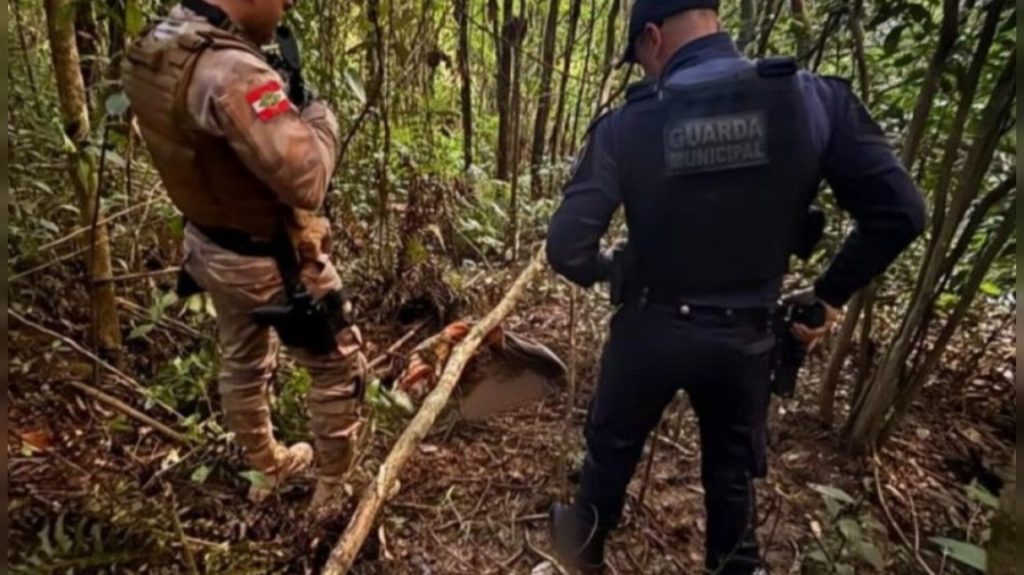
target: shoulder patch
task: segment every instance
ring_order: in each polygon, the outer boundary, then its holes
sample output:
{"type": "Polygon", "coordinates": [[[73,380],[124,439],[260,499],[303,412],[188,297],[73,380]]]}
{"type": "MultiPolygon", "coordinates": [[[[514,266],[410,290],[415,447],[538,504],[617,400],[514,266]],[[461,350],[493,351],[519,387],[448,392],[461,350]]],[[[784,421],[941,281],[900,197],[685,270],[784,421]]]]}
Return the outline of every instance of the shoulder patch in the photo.
{"type": "Polygon", "coordinates": [[[246,98],[259,119],[266,123],[278,115],[291,109],[292,105],[279,82],[271,80],[253,89],[246,94],[246,98]]]}

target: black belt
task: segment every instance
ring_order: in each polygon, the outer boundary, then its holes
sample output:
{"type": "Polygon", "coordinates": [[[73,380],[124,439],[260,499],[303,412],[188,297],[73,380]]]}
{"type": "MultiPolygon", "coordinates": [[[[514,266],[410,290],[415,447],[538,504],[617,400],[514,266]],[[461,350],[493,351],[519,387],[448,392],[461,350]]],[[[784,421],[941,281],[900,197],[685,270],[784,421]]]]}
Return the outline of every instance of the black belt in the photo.
{"type": "Polygon", "coordinates": [[[634,305],[644,308],[656,309],[677,315],[684,318],[700,319],[705,318],[730,321],[747,324],[767,324],[771,319],[774,308],[768,307],[737,308],[733,307],[700,305],[690,303],[686,296],[664,294],[645,290],[645,293],[633,301],[634,305]]]}
{"type": "Polygon", "coordinates": [[[224,249],[241,255],[255,257],[274,257],[276,243],[269,239],[255,237],[247,233],[237,230],[226,228],[220,228],[201,226],[191,223],[195,228],[216,245],[224,249]]]}

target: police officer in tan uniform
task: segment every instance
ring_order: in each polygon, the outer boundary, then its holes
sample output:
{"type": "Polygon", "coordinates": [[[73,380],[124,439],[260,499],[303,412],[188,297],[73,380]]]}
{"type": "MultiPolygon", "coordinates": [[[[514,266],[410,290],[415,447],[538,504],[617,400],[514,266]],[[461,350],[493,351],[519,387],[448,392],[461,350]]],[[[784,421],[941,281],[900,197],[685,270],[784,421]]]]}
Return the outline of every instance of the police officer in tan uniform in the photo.
{"type": "MultiPolygon", "coordinates": [[[[186,218],[184,270],[212,299],[216,312],[221,353],[219,387],[228,428],[245,452],[250,466],[266,475],[272,487],[310,467],[314,449],[305,442],[286,447],[274,439],[268,401],[268,384],[275,370],[280,343],[274,329],[253,319],[256,309],[283,298],[285,281],[274,254],[275,238],[285,237],[297,260],[298,278],[314,299],[341,289],[341,280],[328,259],[330,235],[327,221],[314,215],[324,199],[336,158],[338,127],[334,114],[321,102],[314,100],[300,109],[288,99],[286,82],[269,64],[259,48],[269,42],[292,0],[185,0],[129,49],[124,84],[144,139],[171,198],[186,218]]],[[[322,505],[339,487],[352,465],[363,424],[358,403],[365,367],[359,331],[353,326],[339,330],[326,353],[291,348],[295,358],[313,378],[308,404],[318,455],[319,479],[312,505],[322,505]]],[[[267,494],[265,485],[250,492],[257,499],[267,494]]]]}

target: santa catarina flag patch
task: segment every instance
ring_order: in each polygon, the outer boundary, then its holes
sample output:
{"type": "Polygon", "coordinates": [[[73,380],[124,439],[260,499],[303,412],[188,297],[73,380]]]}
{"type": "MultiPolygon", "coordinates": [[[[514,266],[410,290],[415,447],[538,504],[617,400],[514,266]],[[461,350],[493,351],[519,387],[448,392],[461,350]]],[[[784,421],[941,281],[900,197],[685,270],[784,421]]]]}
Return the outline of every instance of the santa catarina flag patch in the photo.
{"type": "Polygon", "coordinates": [[[280,83],[276,81],[268,81],[247,93],[246,98],[261,121],[266,122],[270,120],[278,115],[291,109],[291,103],[284,92],[280,83]]]}

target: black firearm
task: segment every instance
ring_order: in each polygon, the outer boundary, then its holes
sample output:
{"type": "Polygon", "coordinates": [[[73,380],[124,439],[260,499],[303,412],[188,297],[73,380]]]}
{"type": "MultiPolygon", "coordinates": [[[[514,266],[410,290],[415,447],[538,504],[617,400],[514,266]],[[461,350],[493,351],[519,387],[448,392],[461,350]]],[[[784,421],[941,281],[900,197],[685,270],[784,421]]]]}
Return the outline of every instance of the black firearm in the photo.
{"type": "Polygon", "coordinates": [[[288,85],[288,96],[294,105],[300,109],[304,108],[314,97],[312,91],[307,87],[302,72],[301,56],[297,39],[290,28],[282,25],[277,28],[276,35],[276,44],[266,49],[265,56],[270,64],[286,81],[288,85]]]}
{"type": "MultiPolygon", "coordinates": [[[[793,324],[799,323],[813,329],[820,327],[824,324],[826,317],[824,305],[810,293],[785,299],[773,313],[772,326],[776,341],[771,363],[771,391],[780,397],[789,398],[794,394],[799,371],[807,355],[807,346],[794,337],[791,331],[793,324]]],[[[804,260],[810,259],[823,235],[826,223],[825,214],[819,207],[811,206],[807,212],[801,234],[793,254],[804,260]]]]}
{"type": "Polygon", "coordinates": [[[776,345],[772,353],[771,364],[771,391],[780,397],[789,398],[794,394],[799,371],[807,355],[807,347],[792,334],[793,325],[799,323],[813,329],[823,326],[826,318],[824,305],[811,294],[786,300],[775,310],[772,320],[772,327],[776,340],[776,345]]]}
{"type": "Polygon", "coordinates": [[[351,300],[339,290],[333,290],[316,300],[301,281],[299,262],[287,233],[283,229],[274,240],[272,248],[273,255],[284,284],[284,302],[262,306],[254,310],[253,317],[258,324],[272,327],[286,346],[304,349],[316,355],[326,355],[337,349],[336,334],[353,324],[351,300]]]}

